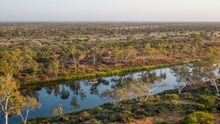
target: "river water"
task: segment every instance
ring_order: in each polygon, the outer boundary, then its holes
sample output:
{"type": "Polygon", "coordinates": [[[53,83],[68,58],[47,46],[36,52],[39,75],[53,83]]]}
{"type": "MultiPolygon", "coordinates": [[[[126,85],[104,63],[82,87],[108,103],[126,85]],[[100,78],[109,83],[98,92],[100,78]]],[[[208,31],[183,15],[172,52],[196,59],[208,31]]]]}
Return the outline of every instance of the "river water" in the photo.
{"type": "MultiPolygon", "coordinates": [[[[177,66],[175,67],[158,69],[149,71],[137,72],[129,74],[117,76],[106,77],[94,79],[89,80],[71,81],[63,83],[64,82],[53,84],[54,85],[38,86],[29,87],[22,90],[22,94],[28,94],[28,96],[34,97],[38,100],[41,105],[39,109],[37,108],[30,112],[29,119],[35,118],[39,117],[52,116],[52,110],[60,104],[63,108],[63,112],[66,113],[74,112],[94,107],[106,103],[113,102],[117,102],[117,100],[122,100],[124,97],[119,98],[119,94],[115,91],[118,89],[128,89],[125,94],[130,93],[131,97],[139,95],[134,91],[142,86],[148,87],[147,93],[145,91],[144,94],[154,94],[160,93],[167,90],[177,89],[179,85],[178,85],[181,81],[181,76],[188,75],[185,72],[192,70],[190,65],[185,65],[184,64],[185,68],[180,68],[183,66],[177,66]],[[115,94],[118,97],[114,97],[115,94]],[[141,85],[138,84],[141,83],[141,85]]],[[[9,123],[17,123],[21,122],[20,116],[11,116],[9,119],[9,123]]]]}

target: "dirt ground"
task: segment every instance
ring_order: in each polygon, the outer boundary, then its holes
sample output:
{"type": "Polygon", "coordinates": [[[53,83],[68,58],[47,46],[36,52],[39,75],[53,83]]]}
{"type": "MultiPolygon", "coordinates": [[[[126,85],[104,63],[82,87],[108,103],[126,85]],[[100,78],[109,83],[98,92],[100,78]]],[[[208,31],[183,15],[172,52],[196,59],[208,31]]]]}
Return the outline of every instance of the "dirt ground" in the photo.
{"type": "Polygon", "coordinates": [[[177,124],[177,122],[182,118],[180,117],[179,116],[175,114],[170,114],[172,115],[160,115],[144,118],[146,119],[136,120],[133,121],[129,124],[153,124],[155,121],[160,120],[165,120],[173,124],[177,124]]]}
{"type": "MultiPolygon", "coordinates": [[[[178,122],[183,118],[181,117],[180,116],[175,114],[170,114],[172,115],[159,115],[151,117],[148,117],[144,119],[139,120],[135,120],[130,123],[131,124],[153,124],[155,121],[160,120],[165,120],[171,123],[172,124],[178,124],[178,122]]],[[[214,114],[214,117],[216,121],[216,124],[220,124],[220,114],[214,114]]]]}

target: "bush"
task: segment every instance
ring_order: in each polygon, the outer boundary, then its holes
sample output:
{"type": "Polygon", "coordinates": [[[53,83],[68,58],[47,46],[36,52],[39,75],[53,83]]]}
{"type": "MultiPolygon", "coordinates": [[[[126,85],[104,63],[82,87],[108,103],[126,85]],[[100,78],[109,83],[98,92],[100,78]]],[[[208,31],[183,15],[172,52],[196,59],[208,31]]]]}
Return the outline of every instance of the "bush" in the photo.
{"type": "Polygon", "coordinates": [[[179,98],[180,100],[179,95],[175,94],[165,94],[165,97],[170,100],[179,100],[179,98]]]}
{"type": "Polygon", "coordinates": [[[213,107],[213,109],[212,107],[210,111],[214,113],[216,113],[218,111],[217,108],[213,107]]]}
{"type": "Polygon", "coordinates": [[[132,116],[132,115],[131,111],[127,110],[123,110],[125,111],[121,111],[123,112],[121,113],[122,117],[121,121],[124,122],[132,120],[130,119],[132,116]]]}
{"type": "Polygon", "coordinates": [[[205,105],[200,103],[196,103],[195,105],[196,109],[201,110],[203,110],[207,107],[205,105]]]}
{"type": "Polygon", "coordinates": [[[103,112],[103,108],[99,106],[98,106],[94,108],[92,112],[94,113],[92,114],[97,114],[103,112]]]}
{"type": "Polygon", "coordinates": [[[215,105],[215,101],[216,101],[214,97],[206,96],[202,95],[195,101],[202,104],[203,104],[207,107],[215,105]]]}
{"type": "Polygon", "coordinates": [[[136,108],[133,112],[135,118],[137,119],[141,119],[150,114],[154,112],[148,111],[147,113],[144,109],[138,108],[136,108]]]}
{"type": "Polygon", "coordinates": [[[190,114],[183,119],[180,123],[183,124],[213,124],[215,123],[213,119],[214,119],[213,116],[214,115],[210,115],[212,114],[206,112],[202,112],[198,111],[199,112],[195,112],[190,114]]]}

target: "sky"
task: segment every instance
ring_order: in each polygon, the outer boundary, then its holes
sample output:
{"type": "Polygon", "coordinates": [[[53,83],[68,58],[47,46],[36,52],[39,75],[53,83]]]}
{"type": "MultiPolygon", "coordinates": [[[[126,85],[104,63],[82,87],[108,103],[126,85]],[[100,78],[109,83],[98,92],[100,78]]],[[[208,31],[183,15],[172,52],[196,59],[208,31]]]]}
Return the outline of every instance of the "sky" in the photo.
{"type": "Polygon", "coordinates": [[[64,22],[115,22],[155,22],[153,21],[162,22],[174,22],[179,21],[184,22],[186,21],[193,22],[191,21],[200,22],[220,21],[220,0],[0,0],[0,22],[38,22],[47,21],[64,22]]]}

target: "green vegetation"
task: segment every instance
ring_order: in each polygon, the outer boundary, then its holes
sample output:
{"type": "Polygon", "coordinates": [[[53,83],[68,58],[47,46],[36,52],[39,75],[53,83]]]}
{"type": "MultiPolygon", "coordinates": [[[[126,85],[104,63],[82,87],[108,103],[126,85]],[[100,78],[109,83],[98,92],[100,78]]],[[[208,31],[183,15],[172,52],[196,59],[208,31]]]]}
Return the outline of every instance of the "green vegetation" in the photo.
{"type": "Polygon", "coordinates": [[[128,69],[115,70],[111,71],[104,72],[100,72],[89,74],[81,74],[73,76],[54,79],[55,80],[44,80],[30,81],[22,84],[22,86],[35,85],[44,84],[48,83],[46,84],[55,83],[61,81],[71,81],[83,79],[89,79],[101,77],[107,76],[120,75],[126,74],[130,73],[143,71],[150,70],[158,69],[172,66],[177,65],[179,65],[194,62],[192,61],[186,61],[184,62],[180,62],[168,64],[161,64],[149,66],[139,67],[135,67],[128,69]]]}
{"type": "Polygon", "coordinates": [[[175,94],[165,94],[165,97],[169,100],[179,100],[179,95],[175,94]]]}
{"type": "MultiPolygon", "coordinates": [[[[209,124],[215,123],[214,118],[215,118],[211,113],[220,113],[220,98],[218,94],[216,97],[214,87],[209,87],[208,85],[204,85],[204,86],[185,92],[179,95],[174,94],[176,91],[168,91],[154,96],[150,96],[146,102],[145,97],[141,97],[137,99],[126,100],[119,102],[115,105],[109,103],[97,107],[92,109],[84,110],[80,112],[66,114],[60,117],[40,118],[29,121],[34,124],[37,123],[57,123],[62,121],[63,123],[67,122],[76,123],[81,123],[93,121],[95,120],[100,123],[112,123],[110,122],[119,123],[124,123],[129,122],[135,119],[142,119],[146,117],[152,117],[157,115],[161,115],[169,116],[169,114],[173,113],[177,116],[182,118],[179,123],[188,124],[198,124],[202,123],[206,124],[211,123],[209,124]],[[214,100],[216,103],[209,106],[202,106],[201,103],[207,104],[202,100],[207,100],[209,97],[208,103],[213,103],[214,100]],[[170,102],[170,99],[177,101],[175,102],[170,102]],[[193,96],[190,98],[186,96],[193,96]],[[203,110],[201,112],[201,105],[203,110]],[[217,111],[212,111],[215,109],[217,111]]],[[[163,121],[156,121],[155,124],[166,124],[171,122],[163,121]]]]}
{"type": "Polygon", "coordinates": [[[39,106],[39,104],[36,99],[24,96],[20,93],[18,84],[10,77],[0,77],[0,105],[1,111],[3,114],[3,122],[4,124],[8,124],[8,117],[11,115],[20,115],[21,118],[24,124],[28,123],[27,122],[28,116],[30,111],[35,108],[39,106]],[[26,114],[24,115],[22,114],[23,110],[26,114]]]}
{"type": "Polygon", "coordinates": [[[207,112],[203,112],[197,111],[199,112],[194,112],[183,119],[180,123],[183,124],[215,124],[215,123],[213,115],[207,112]]]}
{"type": "Polygon", "coordinates": [[[42,83],[50,81],[60,81],[73,80],[120,74],[144,70],[151,68],[157,68],[169,65],[170,64],[193,60],[203,59],[215,55],[219,55],[219,33],[220,25],[206,24],[208,25],[186,24],[181,25],[173,23],[175,24],[163,24],[117,24],[107,25],[97,24],[95,26],[88,24],[83,25],[71,24],[61,25],[63,24],[51,24],[47,25],[43,24],[32,24],[28,25],[24,24],[20,25],[19,24],[11,25],[4,24],[0,25],[0,76],[10,76],[14,78],[22,84],[36,84],[40,82],[42,83]]]}
{"type": "MultiPolygon", "coordinates": [[[[33,123],[92,123],[96,124],[116,122],[125,123],[136,119],[140,119],[173,113],[182,118],[179,123],[189,124],[204,123],[214,124],[215,114],[220,112],[219,80],[215,73],[220,73],[220,24],[207,23],[203,24],[180,24],[176,23],[170,24],[137,24],[0,24],[0,99],[1,111],[4,117],[4,123],[8,124],[8,117],[12,115],[20,115],[23,123],[27,123],[29,112],[34,109],[40,106],[36,98],[39,97],[35,94],[30,97],[24,91],[23,95],[20,86],[29,88],[34,85],[45,85],[50,83],[57,88],[56,82],[74,80],[86,79],[116,75],[122,76],[119,82],[115,84],[112,88],[102,92],[99,96],[110,97],[115,104],[109,103],[90,109],[68,114],[63,114],[63,109],[61,105],[56,107],[52,113],[56,117],[42,118],[29,121],[33,123]],[[153,95],[151,83],[165,79],[166,75],[162,73],[158,75],[150,70],[156,69],[169,67],[176,79],[178,93],[171,91],[157,95],[153,95]],[[142,79],[131,80],[129,77],[123,80],[123,75],[138,71],[145,71],[141,73],[142,79]],[[135,98],[132,98],[132,93],[136,94],[135,98]],[[187,64],[196,61],[193,65],[187,64]],[[181,66],[173,66],[182,64],[181,66]]],[[[76,83],[71,85],[76,94],[83,95],[84,91],[80,89],[80,85],[76,83]]],[[[63,86],[62,91],[56,90],[57,94],[64,98],[68,97],[68,93],[63,86]]],[[[97,89],[96,81],[91,87],[90,93],[97,89]]],[[[156,124],[166,124],[170,122],[168,120],[154,122],[156,124]]],[[[71,103],[77,105],[77,97],[71,103]]],[[[51,87],[47,89],[52,93],[51,87]]],[[[157,87],[162,87],[162,83],[157,87]]]]}

